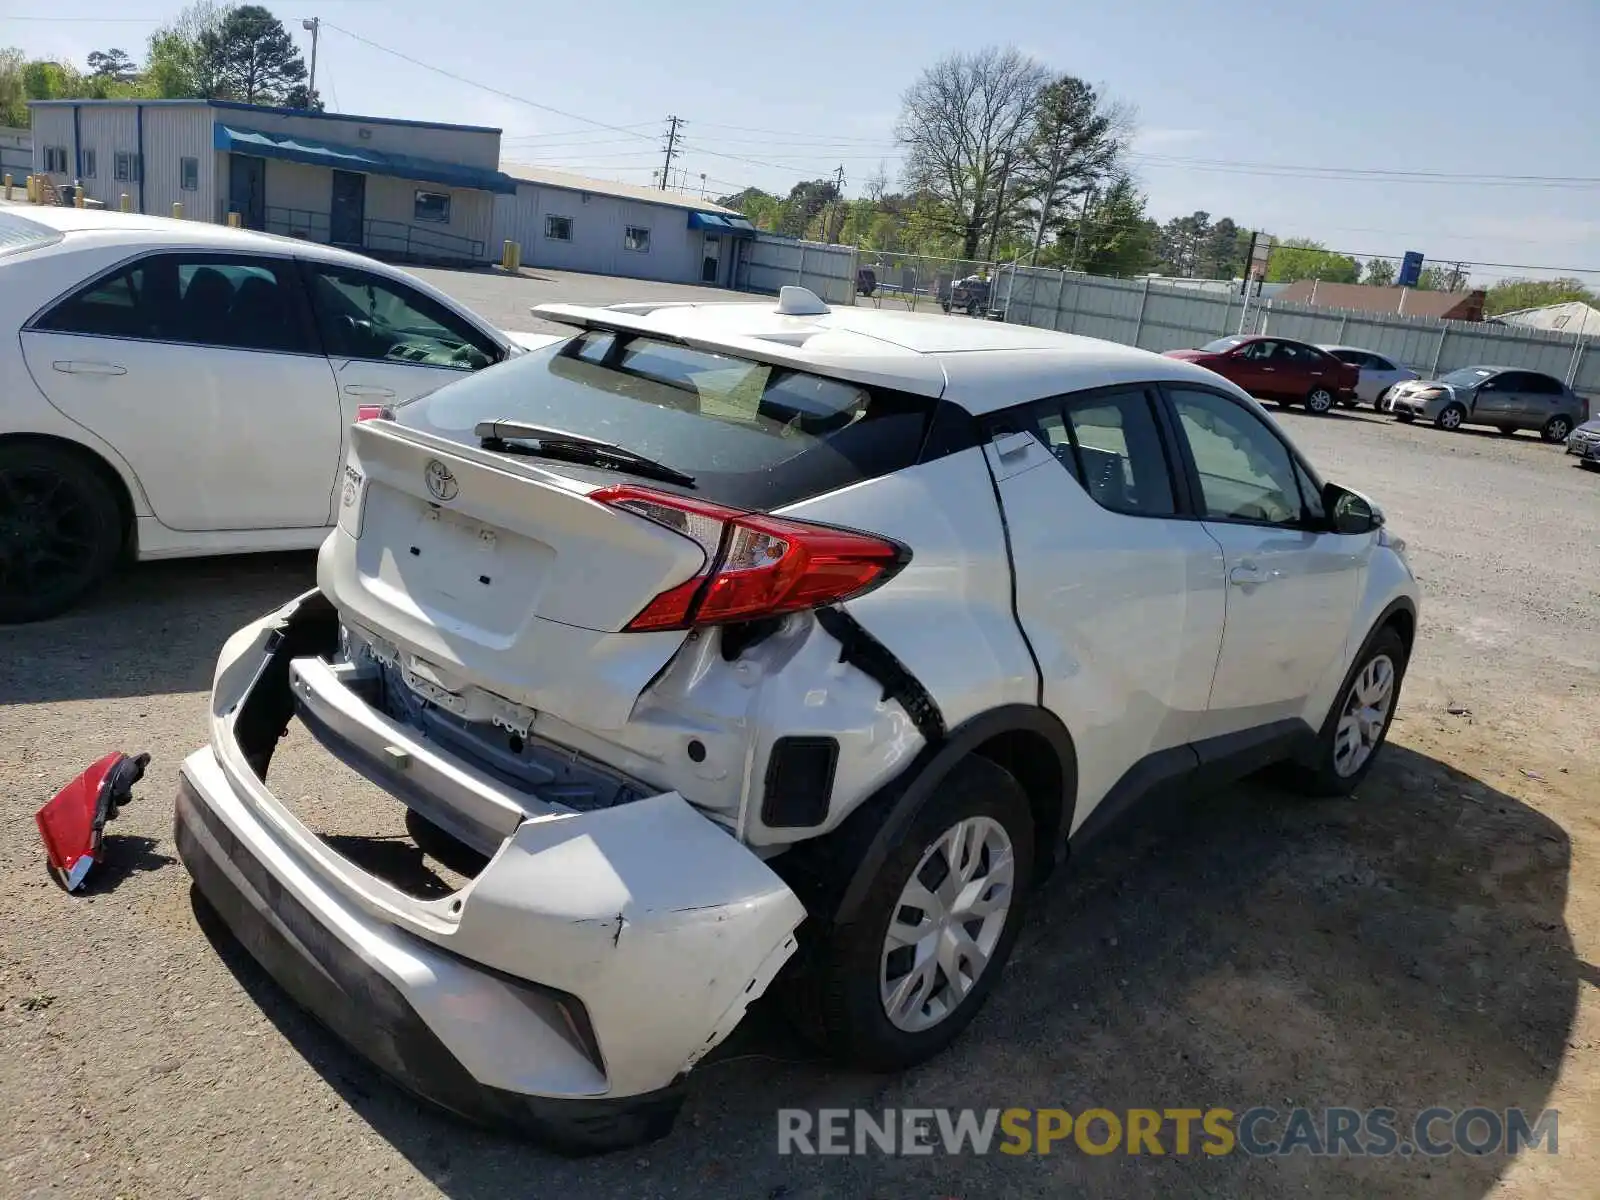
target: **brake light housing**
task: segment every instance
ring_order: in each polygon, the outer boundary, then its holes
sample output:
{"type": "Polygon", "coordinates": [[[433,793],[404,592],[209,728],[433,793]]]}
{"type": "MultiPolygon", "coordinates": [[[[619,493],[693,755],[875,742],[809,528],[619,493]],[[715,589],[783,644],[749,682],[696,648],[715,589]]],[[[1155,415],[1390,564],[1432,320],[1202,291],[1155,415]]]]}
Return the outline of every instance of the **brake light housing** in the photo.
{"type": "Polygon", "coordinates": [[[749,621],[817,608],[856,597],[890,580],[910,559],[910,550],[900,543],[877,535],[751,512],[642,487],[621,484],[591,493],[592,500],[660,524],[698,543],[706,553],[706,564],[696,576],[659,594],[625,626],[625,631],[642,632],[677,630],[749,621]]]}
{"type": "Polygon", "coordinates": [[[357,406],[355,421],[359,423],[371,420],[393,420],[393,414],[389,406],[381,404],[361,404],[357,406]]]}

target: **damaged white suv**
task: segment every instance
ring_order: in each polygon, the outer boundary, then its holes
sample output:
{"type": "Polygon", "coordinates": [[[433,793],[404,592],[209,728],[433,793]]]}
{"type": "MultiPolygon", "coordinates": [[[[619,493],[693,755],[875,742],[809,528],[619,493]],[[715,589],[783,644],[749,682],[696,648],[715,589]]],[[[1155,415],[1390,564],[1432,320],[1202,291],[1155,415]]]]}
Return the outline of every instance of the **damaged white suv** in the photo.
{"type": "Polygon", "coordinates": [[[1003,970],[1030,892],[1056,861],[1137,799],[1283,763],[1309,792],[1345,794],[1368,772],[1393,715],[1417,620],[1417,584],[1378,510],[1360,495],[1322,481],[1253,399],[1208,370],[1138,350],[1028,327],[828,306],[796,288],[777,302],[538,308],[570,335],[357,424],[345,470],[340,521],[320,553],[317,589],[233,636],[214,677],[211,744],[185,761],[176,817],[178,847],[200,889],[259,961],[325,1023],[396,1079],[447,1108],[582,1152],[658,1137],[671,1126],[688,1074],[775,979],[804,1030],[845,1060],[882,1069],[932,1056],[970,1021],[1003,970]],[[339,852],[271,790],[272,751],[293,722],[392,797],[421,848],[462,872],[448,894],[422,895],[339,852]]]}

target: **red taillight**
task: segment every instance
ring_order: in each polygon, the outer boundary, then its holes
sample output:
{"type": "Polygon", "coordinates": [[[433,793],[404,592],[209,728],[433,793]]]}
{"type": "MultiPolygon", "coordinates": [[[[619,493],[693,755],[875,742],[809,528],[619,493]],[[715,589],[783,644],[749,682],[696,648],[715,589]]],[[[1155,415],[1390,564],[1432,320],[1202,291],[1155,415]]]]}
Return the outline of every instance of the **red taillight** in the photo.
{"type": "Polygon", "coordinates": [[[873,536],[745,511],[644,488],[622,485],[595,491],[591,499],[659,523],[699,543],[706,554],[706,567],[693,578],[658,595],[625,627],[630,631],[670,630],[748,620],[804,610],[841,601],[885,580],[907,560],[907,552],[899,544],[873,536]]]}
{"type": "Polygon", "coordinates": [[[388,420],[392,419],[392,413],[388,406],[379,404],[360,404],[356,410],[356,423],[379,419],[388,420]]]}

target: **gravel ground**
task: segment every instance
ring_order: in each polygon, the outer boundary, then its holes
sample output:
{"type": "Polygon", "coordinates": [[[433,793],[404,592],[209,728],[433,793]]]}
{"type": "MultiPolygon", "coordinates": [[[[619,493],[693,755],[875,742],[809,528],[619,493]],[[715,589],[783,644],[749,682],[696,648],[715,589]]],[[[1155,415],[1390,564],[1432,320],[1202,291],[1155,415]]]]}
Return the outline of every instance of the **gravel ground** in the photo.
{"type": "MultiPolygon", "coordinates": [[[[1536,440],[1402,427],[1367,413],[1316,419],[1293,411],[1283,422],[1329,476],[1375,495],[1408,541],[1426,591],[1423,628],[1389,751],[1353,803],[1300,803],[1252,781],[1140,826],[1065,874],[1037,905],[1003,985],[968,1034],[940,1060],[896,1078],[865,1076],[815,1063],[768,1010],[755,1013],[720,1060],[698,1071],[678,1130],[662,1144],[576,1164],[462,1126],[402,1096],[302,1015],[225,935],[198,916],[169,834],[177,765],[204,737],[205,692],[216,652],[228,632],[313,582],[309,554],[141,566],[80,613],[0,637],[0,1102],[14,1115],[0,1127],[0,1192],[8,1196],[502,1196],[617,1197],[1030,1196],[1053,1192],[1232,1196],[1600,1196],[1595,1130],[1600,1123],[1600,833],[1592,803],[1600,793],[1600,479],[1536,440]],[[1256,1104],[1561,1109],[1559,1156],[1343,1159],[1086,1155],[805,1159],[775,1154],[777,1107],[1250,1107],[1256,1104]],[[84,764],[113,747],[154,752],[150,775],[117,823],[90,895],[70,900],[48,883],[29,813],[84,764]]],[[[618,299],[663,293],[650,285],[541,272],[536,280],[434,271],[432,276],[509,328],[539,298],[618,299]]]]}

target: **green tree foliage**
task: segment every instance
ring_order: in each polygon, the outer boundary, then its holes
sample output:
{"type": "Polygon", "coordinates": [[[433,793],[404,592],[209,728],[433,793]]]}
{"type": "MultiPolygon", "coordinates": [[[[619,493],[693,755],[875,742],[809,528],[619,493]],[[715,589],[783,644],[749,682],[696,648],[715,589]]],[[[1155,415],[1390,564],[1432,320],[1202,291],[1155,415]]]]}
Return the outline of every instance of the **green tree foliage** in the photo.
{"type": "Polygon", "coordinates": [[[1123,174],[1113,180],[1102,195],[1096,194],[1083,223],[1082,241],[1074,246],[1076,233],[1065,234],[1057,239],[1048,257],[1042,256],[1041,261],[1053,266],[1066,266],[1076,251],[1076,268],[1096,275],[1131,277],[1148,273],[1154,266],[1159,227],[1145,216],[1145,198],[1129,175],[1123,174]]]}
{"type": "Polygon", "coordinates": [[[1120,111],[1108,105],[1089,83],[1070,75],[1061,75],[1043,86],[1032,128],[1013,171],[1003,178],[990,233],[991,246],[1001,236],[1010,214],[1004,203],[1006,184],[1027,209],[1016,215],[1031,224],[1036,247],[1055,216],[1090,192],[1115,170],[1124,148],[1123,130],[1126,123],[1120,111]]]}
{"type": "Polygon", "coordinates": [[[1268,263],[1266,279],[1270,282],[1289,282],[1314,279],[1329,282],[1354,283],[1358,280],[1360,268],[1353,258],[1328,251],[1323,244],[1303,238],[1290,238],[1274,246],[1268,263]]]}
{"type": "Polygon", "coordinates": [[[198,39],[199,56],[214,65],[221,95],[253,104],[283,104],[296,88],[304,89],[307,73],[303,57],[280,20],[263,6],[247,5],[227,11],[220,22],[203,32],[198,39]]]}
{"type": "Polygon", "coordinates": [[[1537,280],[1522,278],[1506,278],[1486,289],[1485,312],[1489,316],[1549,305],[1577,301],[1600,305],[1600,296],[1586,287],[1576,278],[1562,278],[1547,280],[1537,280]]]}
{"type": "Polygon", "coordinates": [[[1202,210],[1185,217],[1173,218],[1161,227],[1156,249],[1158,270],[1165,275],[1188,278],[1200,277],[1208,256],[1214,234],[1211,214],[1202,210]]]}
{"type": "Polygon", "coordinates": [[[114,48],[104,51],[92,51],[87,58],[90,77],[120,84],[134,83],[138,75],[137,66],[127,52],[119,48],[114,48]]]}
{"type": "Polygon", "coordinates": [[[1363,270],[1361,282],[1372,286],[1385,287],[1393,286],[1397,273],[1396,265],[1392,260],[1380,258],[1372,258],[1366,264],[1363,270]]]}

